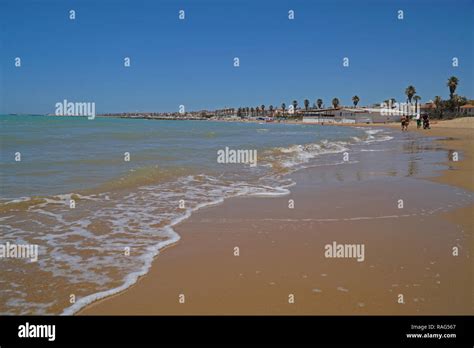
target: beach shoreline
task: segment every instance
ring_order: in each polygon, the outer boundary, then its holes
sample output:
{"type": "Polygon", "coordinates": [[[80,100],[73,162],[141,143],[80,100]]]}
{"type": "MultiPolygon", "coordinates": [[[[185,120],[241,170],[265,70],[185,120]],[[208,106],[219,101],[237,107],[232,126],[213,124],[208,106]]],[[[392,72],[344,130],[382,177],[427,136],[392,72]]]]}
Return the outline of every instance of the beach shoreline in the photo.
{"type": "MultiPolygon", "coordinates": [[[[385,307],[371,306],[366,299],[371,290],[363,287],[354,291],[348,284],[355,287],[357,282],[353,275],[360,271],[359,275],[370,283],[373,269],[387,270],[387,262],[396,260],[396,254],[377,265],[369,265],[363,270],[359,264],[340,264],[326,265],[331,271],[316,270],[302,266],[311,265],[315,250],[303,251],[318,243],[324,234],[313,234],[315,224],[323,230],[333,231],[335,224],[338,237],[342,240],[354,239],[345,231],[350,225],[348,221],[337,221],[332,226],[316,221],[305,221],[313,212],[304,210],[288,224],[276,220],[289,197],[268,198],[240,197],[225,201],[222,205],[201,210],[177,226],[175,230],[181,237],[180,241],[160,251],[148,273],[125,291],[94,302],[77,313],[81,315],[121,314],[346,314],[472,314],[472,307],[466,306],[466,293],[461,294],[454,305],[447,303],[444,295],[449,294],[448,289],[429,288],[436,300],[430,301],[425,297],[407,294],[414,300],[405,306],[392,302],[395,289],[401,284],[392,284],[394,289],[379,289],[375,292],[380,303],[385,303],[385,307]],[[335,272],[341,272],[345,267],[349,269],[346,280],[330,279],[335,272]],[[318,276],[319,288],[304,284],[318,276]],[[290,232],[300,231],[298,238],[288,241],[290,232]],[[242,252],[241,256],[234,256],[233,252],[237,244],[242,252]],[[291,293],[297,300],[291,305],[286,301],[291,293]],[[365,293],[365,300],[351,298],[354,292],[357,297],[365,293]],[[278,261],[279,255],[286,255],[287,262],[278,261]],[[248,257],[243,257],[245,250],[253,250],[248,257]],[[273,254],[277,245],[283,245],[278,252],[273,254]],[[316,297],[324,293],[324,302],[316,297]],[[184,303],[179,303],[180,295],[184,295],[184,303]],[[240,212],[233,222],[234,211],[240,212]],[[192,267],[206,270],[193,272],[192,267]]],[[[428,178],[432,185],[450,185],[474,192],[472,176],[472,128],[461,123],[452,128],[450,121],[432,125],[431,131],[416,131],[428,136],[441,137],[436,143],[450,153],[461,151],[461,161],[445,161],[448,168],[442,171],[439,176],[428,178]]],[[[433,221],[425,222],[433,228],[441,224],[461,226],[458,232],[453,229],[453,239],[461,231],[465,234],[469,248],[467,255],[472,254],[472,214],[474,206],[470,205],[437,214],[433,221]]],[[[369,248],[388,248],[380,240],[374,241],[371,233],[386,227],[378,221],[370,221],[365,225],[355,228],[359,235],[364,237],[369,248]]],[[[306,182],[289,195],[300,205],[311,206],[311,196],[304,193],[311,186],[306,182]]],[[[463,269],[448,276],[447,284],[455,281],[472,282],[472,274],[466,275],[463,269]]],[[[384,189],[383,185],[376,183],[374,187],[363,187],[360,192],[352,181],[344,188],[361,194],[369,189],[384,189]]],[[[401,279],[412,282],[407,292],[416,292],[417,282],[411,278],[418,274],[396,274],[401,279]]],[[[388,229],[387,235],[400,249],[405,242],[397,237],[397,231],[388,229]]],[[[350,197],[343,194],[334,195],[334,191],[327,193],[336,205],[350,197]]],[[[469,265],[469,258],[462,257],[461,267],[469,265]]],[[[420,223],[418,216],[413,218],[407,226],[420,223]]],[[[368,127],[399,127],[399,125],[372,125],[368,127]]],[[[385,272],[380,271],[374,278],[382,280],[385,272]]],[[[413,249],[410,257],[417,261],[417,252],[413,249]]],[[[314,260],[325,263],[318,254],[314,260]]],[[[311,181],[311,174],[304,174],[309,178],[301,180],[311,181]]],[[[472,287],[466,286],[467,293],[472,287]]]]}

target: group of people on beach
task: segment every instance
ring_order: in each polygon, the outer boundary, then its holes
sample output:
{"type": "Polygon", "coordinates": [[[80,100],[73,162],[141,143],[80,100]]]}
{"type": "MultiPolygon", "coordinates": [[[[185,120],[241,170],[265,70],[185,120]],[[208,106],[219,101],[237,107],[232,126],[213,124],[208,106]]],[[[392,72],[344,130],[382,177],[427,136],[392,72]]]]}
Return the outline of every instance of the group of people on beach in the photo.
{"type": "MultiPolygon", "coordinates": [[[[429,116],[426,112],[422,114],[418,114],[416,117],[417,129],[421,128],[422,125],[424,129],[430,129],[430,123],[429,116]]],[[[410,122],[410,116],[406,115],[402,115],[401,120],[401,127],[402,131],[408,131],[408,127],[410,122]]]]}

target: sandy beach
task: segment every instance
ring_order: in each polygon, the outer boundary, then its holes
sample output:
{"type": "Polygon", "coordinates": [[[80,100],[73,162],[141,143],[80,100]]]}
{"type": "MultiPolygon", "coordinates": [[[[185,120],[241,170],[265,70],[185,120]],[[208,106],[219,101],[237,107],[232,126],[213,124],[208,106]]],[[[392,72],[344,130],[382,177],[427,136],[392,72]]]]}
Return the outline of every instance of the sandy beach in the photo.
{"type": "Polygon", "coordinates": [[[94,303],[82,310],[79,315],[106,315],[261,314],[469,314],[473,312],[472,296],[473,206],[469,197],[474,188],[473,182],[472,141],[473,119],[438,122],[428,131],[414,131],[414,125],[404,136],[411,137],[410,145],[396,151],[368,153],[351,167],[337,166],[307,168],[291,175],[296,182],[289,196],[273,198],[263,197],[249,197],[233,198],[220,205],[202,209],[174,228],[182,240],[164,250],[155,260],[149,273],[126,291],[94,303]],[[365,260],[328,258],[324,254],[325,245],[333,242],[365,244],[365,260]],[[442,170],[423,157],[428,149],[444,156],[442,170]],[[407,174],[403,177],[391,175],[391,171],[406,167],[407,174]],[[460,152],[459,161],[451,161],[453,152],[460,152]],[[397,207],[398,199],[403,199],[406,208],[397,207]],[[459,256],[453,256],[453,247],[459,248],[459,256]],[[435,143],[425,136],[438,137],[435,143]],[[289,208],[289,200],[293,200],[294,208],[289,208]]]}

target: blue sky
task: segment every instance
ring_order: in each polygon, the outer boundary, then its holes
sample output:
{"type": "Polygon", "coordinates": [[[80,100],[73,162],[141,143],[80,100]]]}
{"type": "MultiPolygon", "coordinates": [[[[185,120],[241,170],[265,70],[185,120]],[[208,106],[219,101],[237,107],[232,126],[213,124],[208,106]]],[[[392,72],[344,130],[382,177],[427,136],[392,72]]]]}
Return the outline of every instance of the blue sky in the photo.
{"type": "Polygon", "coordinates": [[[54,105],[61,100],[95,102],[97,113],[131,111],[176,111],[182,103],[187,110],[210,109],[227,106],[288,105],[296,98],[301,105],[306,97],[312,102],[321,97],[328,106],[332,97],[338,97],[343,104],[350,104],[352,95],[358,94],[362,105],[380,102],[391,97],[404,101],[403,91],[409,84],[413,84],[424,102],[438,95],[448,98],[446,80],[453,74],[460,79],[458,94],[473,98],[473,0],[360,0],[356,1],[338,0],[170,0],[66,1],[0,0],[0,113],[54,113],[54,105]],[[131,57],[131,68],[123,68],[123,58],[131,57]],[[14,57],[22,58],[22,68],[14,68],[14,57]],[[76,19],[72,22],[67,15],[70,9],[76,10],[76,19]],[[186,11],[185,21],[177,19],[180,8],[186,11]],[[233,67],[233,57],[240,57],[240,68],[233,67]],[[452,57],[459,57],[459,68],[452,67],[452,57]],[[348,69],[341,66],[344,56],[350,59],[348,69]],[[404,20],[397,20],[397,10],[404,10],[404,20]],[[288,20],[289,9],[295,10],[295,20],[288,20]]]}

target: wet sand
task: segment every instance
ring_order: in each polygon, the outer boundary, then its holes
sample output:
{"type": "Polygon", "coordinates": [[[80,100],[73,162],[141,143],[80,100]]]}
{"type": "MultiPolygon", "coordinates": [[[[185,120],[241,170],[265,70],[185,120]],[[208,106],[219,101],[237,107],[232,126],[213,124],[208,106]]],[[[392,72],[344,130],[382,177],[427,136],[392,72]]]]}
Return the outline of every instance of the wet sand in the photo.
{"type": "Polygon", "coordinates": [[[423,137],[412,132],[413,144],[404,149],[404,157],[392,152],[366,154],[354,165],[311,168],[292,174],[296,183],[289,196],[273,198],[263,197],[232,198],[221,205],[201,210],[175,228],[182,238],[177,244],[162,251],[155,260],[150,272],[125,292],[94,303],[79,313],[84,315],[113,314],[149,315],[162,314],[446,314],[473,314],[472,269],[473,206],[467,197],[473,189],[472,129],[443,127],[441,122],[424,134],[445,137],[437,142],[446,154],[448,169],[435,178],[419,179],[424,176],[423,137]],[[334,242],[364,244],[366,257],[361,263],[352,258],[325,258],[324,245],[334,242]],[[462,151],[458,162],[449,161],[452,151],[462,151]],[[453,247],[459,248],[459,256],[452,256],[453,247]],[[294,201],[294,209],[288,207],[290,198],[294,201]],[[398,200],[403,199],[404,207],[399,209],[398,200]],[[239,247],[239,256],[235,256],[235,247],[239,247]]]}

